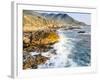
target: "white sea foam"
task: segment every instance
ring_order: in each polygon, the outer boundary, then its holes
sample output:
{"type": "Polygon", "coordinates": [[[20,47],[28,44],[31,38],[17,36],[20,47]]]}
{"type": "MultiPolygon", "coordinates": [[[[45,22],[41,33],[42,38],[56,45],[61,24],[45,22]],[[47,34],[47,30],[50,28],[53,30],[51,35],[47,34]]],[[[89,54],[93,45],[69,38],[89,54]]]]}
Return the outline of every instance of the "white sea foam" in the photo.
{"type": "Polygon", "coordinates": [[[30,52],[30,55],[33,56],[40,54],[41,53],[34,52],[30,52]]]}
{"type": "Polygon", "coordinates": [[[51,52],[50,54],[50,51],[46,52],[47,53],[42,53],[43,56],[50,57],[50,59],[45,62],[47,63],[40,65],[38,65],[38,68],[58,68],[62,67],[63,68],[69,65],[70,63],[70,67],[73,66],[71,67],[76,66],[78,65],[72,61],[74,60],[69,59],[68,56],[68,55],[72,53],[73,52],[71,52],[74,47],[73,43],[69,38],[65,37],[65,36],[59,29],[58,33],[60,37],[59,40],[59,42],[53,45],[54,50],[56,50],[56,54],[54,56],[51,52]]]}

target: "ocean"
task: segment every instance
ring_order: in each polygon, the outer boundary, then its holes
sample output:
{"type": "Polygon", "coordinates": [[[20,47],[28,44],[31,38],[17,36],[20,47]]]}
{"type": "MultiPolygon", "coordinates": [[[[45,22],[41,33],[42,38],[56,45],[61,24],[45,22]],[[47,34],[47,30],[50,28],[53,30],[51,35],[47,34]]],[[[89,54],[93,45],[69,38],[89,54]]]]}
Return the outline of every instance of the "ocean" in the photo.
{"type": "Polygon", "coordinates": [[[58,42],[53,45],[52,44],[53,49],[51,49],[47,52],[42,52],[41,54],[44,56],[49,57],[49,60],[48,60],[43,64],[38,65],[38,68],[63,68],[78,67],[82,67],[86,66],[84,67],[88,66],[87,67],[91,65],[91,30],[90,28],[92,27],[88,26],[83,26],[85,27],[81,27],[81,29],[69,29],[69,30],[64,28],[58,29],[57,32],[59,36],[60,37],[58,42]]]}

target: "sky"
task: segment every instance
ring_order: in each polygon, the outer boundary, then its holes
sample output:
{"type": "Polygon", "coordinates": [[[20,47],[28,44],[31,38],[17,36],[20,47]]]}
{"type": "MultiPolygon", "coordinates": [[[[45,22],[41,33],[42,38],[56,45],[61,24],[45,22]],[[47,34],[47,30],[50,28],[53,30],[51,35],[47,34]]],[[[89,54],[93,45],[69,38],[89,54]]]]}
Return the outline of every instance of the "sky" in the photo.
{"type": "Polygon", "coordinates": [[[67,13],[68,15],[75,19],[83,22],[89,25],[91,24],[91,14],[87,13],[67,13]]]}

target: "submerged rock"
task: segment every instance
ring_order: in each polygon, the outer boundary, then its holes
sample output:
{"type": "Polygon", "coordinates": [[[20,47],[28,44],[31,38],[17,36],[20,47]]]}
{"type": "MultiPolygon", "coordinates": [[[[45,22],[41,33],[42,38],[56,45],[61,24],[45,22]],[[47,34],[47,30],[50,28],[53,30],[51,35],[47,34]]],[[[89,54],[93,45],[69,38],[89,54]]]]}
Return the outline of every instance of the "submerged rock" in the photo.
{"type": "Polygon", "coordinates": [[[85,31],[80,31],[77,33],[85,33],[85,31]]]}

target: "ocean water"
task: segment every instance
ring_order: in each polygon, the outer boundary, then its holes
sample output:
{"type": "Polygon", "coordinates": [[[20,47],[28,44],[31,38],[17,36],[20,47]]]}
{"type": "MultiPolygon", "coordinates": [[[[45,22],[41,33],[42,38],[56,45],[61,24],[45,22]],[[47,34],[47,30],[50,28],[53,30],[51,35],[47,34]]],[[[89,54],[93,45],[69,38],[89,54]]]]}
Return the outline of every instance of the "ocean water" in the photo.
{"type": "Polygon", "coordinates": [[[90,66],[91,64],[91,36],[90,32],[91,34],[90,26],[87,26],[83,27],[81,29],[77,29],[67,30],[63,28],[58,30],[57,31],[58,35],[60,36],[59,40],[60,41],[51,46],[54,48],[52,49],[47,52],[42,52],[41,54],[44,56],[49,57],[49,61],[48,59],[45,64],[42,64],[38,65],[38,68],[59,68],[74,67],[79,67],[90,66]]]}

